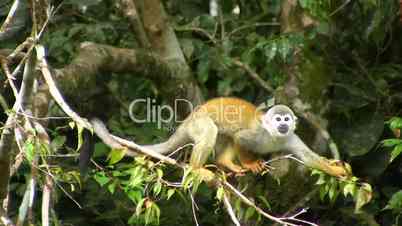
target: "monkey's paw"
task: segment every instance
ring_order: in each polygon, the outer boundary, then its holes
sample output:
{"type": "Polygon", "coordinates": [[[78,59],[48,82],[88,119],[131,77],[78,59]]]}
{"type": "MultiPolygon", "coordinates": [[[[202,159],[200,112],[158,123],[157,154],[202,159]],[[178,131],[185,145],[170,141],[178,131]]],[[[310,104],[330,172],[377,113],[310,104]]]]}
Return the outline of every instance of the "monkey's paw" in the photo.
{"type": "Polygon", "coordinates": [[[333,176],[344,177],[349,177],[353,175],[351,166],[347,163],[339,160],[329,160],[329,163],[331,167],[331,174],[333,174],[333,176]]]}
{"type": "Polygon", "coordinates": [[[258,159],[258,160],[247,162],[242,162],[242,165],[245,169],[250,170],[254,173],[258,173],[262,172],[265,168],[265,165],[263,161],[258,159]]]}

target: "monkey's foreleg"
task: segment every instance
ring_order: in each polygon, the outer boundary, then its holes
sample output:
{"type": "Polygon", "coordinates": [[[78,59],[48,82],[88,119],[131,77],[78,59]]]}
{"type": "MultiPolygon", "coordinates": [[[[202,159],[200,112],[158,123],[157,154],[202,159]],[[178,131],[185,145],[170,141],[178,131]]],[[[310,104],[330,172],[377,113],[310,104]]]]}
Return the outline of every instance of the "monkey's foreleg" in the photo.
{"type": "Polygon", "coordinates": [[[288,141],[286,145],[286,149],[292,153],[298,158],[303,161],[306,166],[317,169],[321,170],[333,176],[346,177],[351,175],[350,169],[348,169],[347,165],[332,163],[327,159],[313,152],[297,135],[293,135],[288,141]]]}

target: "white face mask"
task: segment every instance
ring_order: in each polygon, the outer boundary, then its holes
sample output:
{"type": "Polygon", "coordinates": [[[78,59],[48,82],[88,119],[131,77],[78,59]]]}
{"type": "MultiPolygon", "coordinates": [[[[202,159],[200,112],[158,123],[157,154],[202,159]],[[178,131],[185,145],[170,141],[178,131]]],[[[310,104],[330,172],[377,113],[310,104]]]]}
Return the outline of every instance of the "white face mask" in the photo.
{"type": "Polygon", "coordinates": [[[282,137],[287,136],[293,133],[294,132],[297,118],[292,114],[283,112],[275,113],[277,112],[271,112],[272,108],[263,116],[262,121],[263,127],[273,136],[278,137],[282,137]]]}

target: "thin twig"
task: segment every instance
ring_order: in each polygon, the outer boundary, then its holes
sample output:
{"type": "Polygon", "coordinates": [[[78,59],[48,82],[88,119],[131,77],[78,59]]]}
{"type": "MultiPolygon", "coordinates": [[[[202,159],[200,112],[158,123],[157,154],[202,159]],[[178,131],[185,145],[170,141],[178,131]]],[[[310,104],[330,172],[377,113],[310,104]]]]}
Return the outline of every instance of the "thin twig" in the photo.
{"type": "Polygon", "coordinates": [[[12,6],[9,11],[8,15],[0,29],[0,35],[4,33],[5,33],[11,22],[20,4],[20,2],[19,0],[15,0],[12,6]]]}
{"type": "Polygon", "coordinates": [[[221,181],[222,185],[226,188],[228,188],[230,192],[237,196],[241,201],[247,205],[252,207],[259,213],[263,216],[275,222],[277,222],[284,225],[293,226],[298,226],[298,225],[291,223],[285,222],[284,219],[279,218],[271,215],[262,210],[261,208],[257,206],[250,200],[234,187],[229,183],[225,181],[221,181]]]}
{"type": "Polygon", "coordinates": [[[4,73],[6,75],[8,83],[10,86],[12,90],[15,97],[17,97],[18,93],[18,91],[15,84],[14,83],[15,77],[12,75],[8,66],[8,60],[5,58],[1,57],[0,59],[0,63],[4,73]]]}
{"type": "Polygon", "coordinates": [[[308,221],[302,220],[297,218],[298,216],[303,214],[307,212],[307,209],[305,208],[301,209],[300,211],[293,215],[289,217],[284,217],[280,219],[282,219],[290,221],[300,222],[301,223],[313,226],[319,226],[316,224],[308,221]]]}
{"type": "Polygon", "coordinates": [[[192,210],[193,216],[196,226],[199,226],[198,220],[197,219],[196,210],[198,210],[198,206],[197,206],[193,196],[192,192],[189,192],[192,204],[192,210]]]}
{"type": "Polygon", "coordinates": [[[341,10],[343,8],[352,1],[350,0],[345,0],[345,1],[341,6],[336,9],[331,13],[330,12],[329,17],[331,17],[341,10]]]}
{"type": "Polygon", "coordinates": [[[280,26],[280,23],[276,22],[258,22],[256,23],[244,25],[232,30],[227,36],[229,37],[242,30],[256,27],[267,26],[280,26]]]}
{"type": "Polygon", "coordinates": [[[0,220],[4,226],[15,226],[15,225],[12,221],[7,215],[5,210],[4,209],[0,207],[0,220]]]}
{"type": "Polygon", "coordinates": [[[67,197],[71,199],[81,210],[82,208],[82,206],[72,197],[73,196],[69,194],[64,188],[64,187],[59,184],[55,176],[49,172],[47,172],[39,167],[35,165],[32,165],[40,171],[47,175],[48,175],[52,178],[54,182],[67,197]]]}
{"type": "Polygon", "coordinates": [[[210,40],[213,44],[217,44],[217,40],[215,39],[214,35],[210,34],[207,30],[197,27],[178,27],[174,29],[177,31],[193,31],[198,33],[204,36],[210,40]]]}
{"type": "Polygon", "coordinates": [[[246,64],[236,59],[232,59],[232,62],[237,66],[241,68],[247,72],[247,74],[263,88],[268,92],[270,93],[274,93],[275,89],[266,82],[253,70],[246,64]]]}
{"type": "Polygon", "coordinates": [[[233,209],[230,203],[229,199],[226,194],[225,192],[223,196],[223,201],[227,211],[233,223],[237,226],[241,226],[241,225],[235,214],[233,209]]]}

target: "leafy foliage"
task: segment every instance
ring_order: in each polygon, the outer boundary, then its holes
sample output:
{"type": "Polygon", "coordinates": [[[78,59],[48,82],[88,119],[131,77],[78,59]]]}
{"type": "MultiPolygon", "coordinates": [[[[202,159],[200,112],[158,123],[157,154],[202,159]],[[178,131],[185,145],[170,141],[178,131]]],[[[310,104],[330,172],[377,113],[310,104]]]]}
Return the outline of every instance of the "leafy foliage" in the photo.
{"type": "Polygon", "coordinates": [[[318,175],[319,177],[317,181],[316,180],[316,185],[320,185],[320,196],[321,200],[325,200],[324,199],[327,195],[330,201],[330,202],[334,203],[338,197],[341,192],[346,198],[349,194],[354,199],[355,203],[355,212],[357,213],[361,212],[361,208],[366,204],[370,202],[372,198],[372,188],[370,184],[366,183],[359,182],[358,178],[355,177],[338,179],[339,178],[330,177],[324,173],[318,170],[313,170],[311,175],[318,175]]]}
{"type": "MultiPolygon", "coordinates": [[[[397,1],[361,0],[355,1],[295,0],[298,5],[297,11],[307,14],[312,26],[299,31],[283,33],[281,11],[283,0],[240,1],[228,0],[219,1],[221,15],[214,17],[209,14],[209,1],[195,0],[167,0],[163,2],[190,67],[206,98],[217,96],[239,96],[258,103],[273,95],[260,87],[244,69],[235,65],[232,60],[239,60],[274,88],[281,88],[288,80],[291,68],[296,64],[300,73],[295,76],[301,84],[300,97],[311,105],[314,112],[326,112],[330,131],[343,159],[350,162],[358,176],[370,182],[373,186],[353,178],[339,180],[314,171],[318,178],[317,184],[320,188],[320,198],[330,200],[318,209],[314,200],[306,204],[312,208],[305,218],[318,219],[321,225],[366,225],[375,221],[380,225],[397,225],[401,210],[401,192],[400,171],[402,144],[400,133],[402,122],[400,115],[402,66],[401,27],[398,21],[399,6],[397,1]],[[352,205],[359,214],[344,214],[352,205]],[[239,14],[232,12],[238,6],[239,14]],[[366,168],[376,172],[368,174],[366,168]],[[388,128],[384,129],[384,120],[388,128]]],[[[222,203],[227,194],[221,186],[212,194],[201,178],[190,170],[178,172],[144,157],[138,157],[133,160],[124,157],[125,150],[109,150],[102,142],[95,145],[94,163],[90,179],[84,183],[76,166],[77,149],[83,145],[82,129],[63,120],[57,122],[50,120],[51,143],[39,137],[37,131],[29,131],[29,136],[22,145],[24,160],[9,184],[12,204],[24,199],[29,190],[28,181],[35,178],[40,189],[48,174],[55,182],[54,207],[64,210],[54,213],[55,223],[65,222],[72,225],[105,225],[105,218],[114,224],[149,225],[194,225],[190,194],[197,195],[198,217],[203,225],[228,224],[222,203]],[[86,209],[75,212],[78,207],[64,208],[65,204],[73,203],[71,199],[83,204],[86,209]],[[74,217],[63,212],[74,212],[74,217]]],[[[62,5],[40,41],[47,47],[50,64],[56,68],[65,66],[73,60],[81,43],[87,41],[131,48],[138,46],[128,21],[122,17],[116,1],[67,0],[62,5]]],[[[160,129],[155,123],[135,124],[129,118],[127,107],[134,98],[155,97],[158,104],[164,101],[153,83],[139,75],[125,74],[117,76],[100,74],[108,92],[101,93],[100,98],[89,95],[75,104],[87,108],[86,101],[95,102],[95,114],[104,113],[99,103],[114,102],[116,107],[106,108],[109,129],[116,134],[128,137],[140,143],[151,143],[163,140],[172,132],[174,125],[169,124],[160,129]]],[[[243,192],[254,198],[256,203],[275,213],[279,212],[272,203],[282,203],[286,212],[307,195],[301,194],[298,200],[285,199],[300,188],[280,187],[281,195],[273,196],[272,185],[263,177],[255,176],[255,183],[251,183],[243,192]]],[[[232,204],[238,217],[255,225],[268,223],[252,208],[243,206],[238,198],[232,204]]],[[[0,98],[4,106],[3,95],[10,104],[14,99],[6,82],[0,98]]],[[[21,38],[2,40],[1,47],[14,47],[21,38]]],[[[4,19],[11,4],[0,4],[0,16],[4,19]]],[[[134,109],[135,115],[144,116],[145,106],[134,109]]],[[[314,137],[316,146],[323,146],[318,137],[314,137]]],[[[34,206],[34,213],[39,217],[40,207],[34,206]]],[[[27,30],[12,35],[23,36],[27,30]]],[[[4,82],[6,77],[1,71],[0,77],[4,82]]],[[[52,106],[51,114],[58,111],[52,106]]],[[[13,214],[17,207],[11,205],[13,214]]]]}

